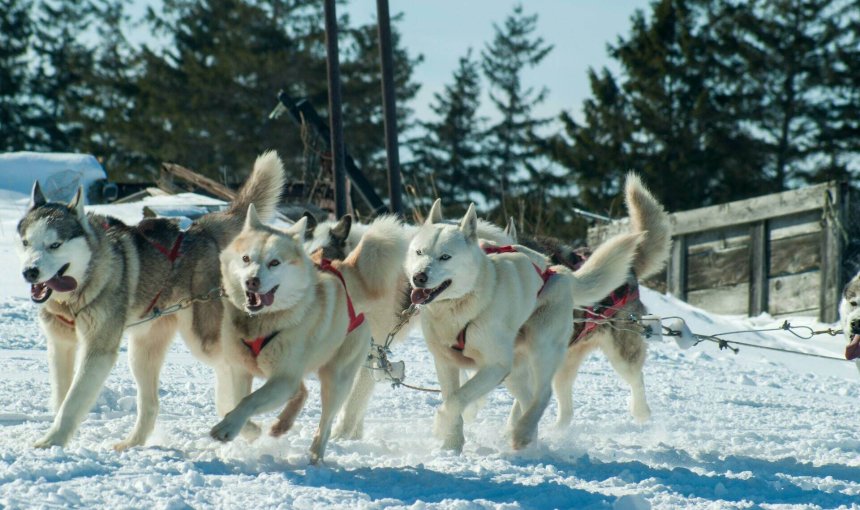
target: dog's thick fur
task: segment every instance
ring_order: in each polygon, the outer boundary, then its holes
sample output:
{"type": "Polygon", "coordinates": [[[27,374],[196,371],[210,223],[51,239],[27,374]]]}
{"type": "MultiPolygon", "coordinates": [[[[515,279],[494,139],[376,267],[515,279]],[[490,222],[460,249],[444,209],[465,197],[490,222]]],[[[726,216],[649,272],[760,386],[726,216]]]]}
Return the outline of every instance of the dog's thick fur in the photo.
{"type": "Polygon", "coordinates": [[[551,396],[551,380],[564,355],[573,327],[571,317],[574,305],[589,305],[601,299],[625,280],[640,236],[636,234],[620,235],[604,244],[584,266],[574,273],[562,266],[552,267],[558,273],[545,283],[536,272],[532,259],[524,253],[485,254],[479,245],[475,209],[471,206],[458,226],[442,223],[438,200],[426,222],[412,239],[405,266],[413,287],[412,301],[423,305],[419,317],[426,342],[434,358],[444,402],[437,412],[435,432],[443,439],[443,448],[461,452],[464,443],[462,414],[467,406],[489,392],[503,381],[516,399],[509,418],[514,449],[522,448],[535,439],[538,423],[551,396]],[[476,369],[473,378],[460,385],[460,369],[476,369]],[[466,338],[462,351],[453,348],[463,330],[466,338]]]}
{"type": "MultiPolygon", "coordinates": [[[[580,339],[572,338],[563,364],[554,378],[553,385],[559,408],[557,423],[560,427],[568,425],[572,419],[573,413],[572,387],[580,366],[587,354],[597,348],[601,349],[617,373],[631,387],[630,412],[637,421],[647,421],[652,413],[647,403],[642,369],[645,361],[647,345],[638,326],[632,324],[614,327],[609,323],[598,327],[580,339]]],[[[635,285],[637,278],[646,278],[661,271],[668,257],[671,239],[671,233],[668,217],[662,206],[644,186],[636,175],[631,173],[627,178],[625,189],[625,198],[632,232],[645,234],[633,260],[633,271],[629,276],[628,283],[635,285]]],[[[529,239],[519,235],[519,242],[548,254],[553,263],[573,267],[582,260],[571,248],[549,238],[529,239]]],[[[647,312],[640,299],[633,299],[617,311],[616,317],[640,316],[647,312]]],[[[509,235],[517,237],[513,225],[508,224],[509,235]]],[[[577,311],[576,318],[582,318],[582,312],[577,311]]]]}
{"type": "MultiPolygon", "coordinates": [[[[117,358],[122,335],[128,324],[138,321],[154,307],[161,308],[220,288],[218,253],[241,231],[249,204],[256,204],[265,218],[273,216],[284,182],[283,168],[276,153],[268,152],[257,159],[253,173],[228,210],[207,215],[195,222],[177,244],[180,231],[175,221],[149,218],[132,227],[110,218],[85,213],[80,190],[70,204],[48,203],[38,185],[34,186],[30,208],[18,226],[18,249],[25,278],[32,286],[33,299],[45,302],[39,312],[39,321],[47,336],[53,407],[57,414],[48,432],[34,446],[66,445],[93,404],[117,358]],[[177,245],[178,257],[173,263],[157,246],[168,250],[177,245]],[[45,284],[61,289],[45,293],[45,284]]],[[[138,387],[136,426],[126,439],[116,445],[117,450],[143,444],[153,428],[158,410],[158,376],[169,344],[178,329],[193,352],[204,359],[215,360],[220,352],[219,332],[223,306],[218,299],[196,303],[180,312],[128,328],[129,338],[129,362],[138,387]]]]}
{"type": "Polygon", "coordinates": [[[859,371],[860,369],[860,273],[858,273],[845,286],[839,308],[840,322],[847,344],[845,353],[846,359],[853,359],[859,371]]]}
{"type": "MultiPolygon", "coordinates": [[[[319,425],[310,450],[311,462],[316,463],[323,458],[333,419],[345,401],[357,372],[367,355],[370,345],[370,331],[367,320],[350,333],[346,288],[334,274],[318,270],[303,249],[305,218],[283,232],[261,224],[251,205],[245,227],[240,234],[221,254],[221,271],[230,305],[226,306],[221,334],[224,341],[224,359],[233,366],[233,395],[235,406],[210,432],[213,437],[221,441],[233,440],[252,416],[287,404],[273,432],[275,436],[288,431],[304,402],[306,394],[302,379],[310,372],[316,372],[320,379],[322,408],[319,425]],[[243,340],[271,336],[271,340],[255,357],[243,340]],[[249,392],[253,375],[266,378],[266,382],[254,392],[249,392]]],[[[352,259],[341,264],[349,291],[374,293],[376,284],[371,281],[378,276],[359,253],[352,259]]]]}

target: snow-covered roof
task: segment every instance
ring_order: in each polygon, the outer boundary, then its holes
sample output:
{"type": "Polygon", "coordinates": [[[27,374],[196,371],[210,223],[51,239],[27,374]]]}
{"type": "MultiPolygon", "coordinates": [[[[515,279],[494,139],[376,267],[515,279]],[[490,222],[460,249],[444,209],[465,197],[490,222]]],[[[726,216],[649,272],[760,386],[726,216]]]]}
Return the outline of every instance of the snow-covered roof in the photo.
{"type": "Polygon", "coordinates": [[[28,195],[30,194],[34,181],[38,179],[46,196],[51,200],[63,201],[71,199],[78,186],[82,185],[87,189],[95,182],[106,178],[106,172],[93,155],[65,153],[12,152],[0,154],[0,189],[28,195]]]}

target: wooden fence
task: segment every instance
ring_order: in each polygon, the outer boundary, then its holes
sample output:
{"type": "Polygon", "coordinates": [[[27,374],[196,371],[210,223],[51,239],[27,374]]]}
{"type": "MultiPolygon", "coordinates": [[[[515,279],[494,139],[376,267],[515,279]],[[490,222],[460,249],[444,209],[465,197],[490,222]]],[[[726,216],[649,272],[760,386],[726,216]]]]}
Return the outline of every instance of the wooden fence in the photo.
{"type": "MultiPolygon", "coordinates": [[[[757,315],[765,311],[776,317],[794,315],[818,316],[824,323],[837,321],[838,305],[843,285],[857,269],[858,251],[855,241],[860,224],[850,201],[851,193],[846,183],[832,182],[755,198],[670,214],[673,231],[671,256],[665,272],[644,282],[649,287],[669,293],[694,305],[715,313],[757,315]]],[[[589,246],[595,246],[612,234],[628,229],[625,219],[589,229],[589,246]]]]}

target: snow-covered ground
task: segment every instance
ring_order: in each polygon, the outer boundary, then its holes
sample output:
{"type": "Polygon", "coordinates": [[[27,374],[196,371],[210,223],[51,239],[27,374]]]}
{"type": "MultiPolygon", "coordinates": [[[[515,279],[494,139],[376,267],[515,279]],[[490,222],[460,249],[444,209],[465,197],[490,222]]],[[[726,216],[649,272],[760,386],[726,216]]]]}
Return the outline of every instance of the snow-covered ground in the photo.
{"type": "MultiPolygon", "coordinates": [[[[332,441],[323,466],[309,466],[307,451],[319,415],[318,386],[311,381],[309,401],[294,430],[280,440],[265,436],[251,445],[241,439],[225,446],[208,439],[208,429],[216,423],[211,370],[194,359],[180,341],[173,346],[161,378],[161,412],[156,430],[146,447],[118,454],[110,448],[133,427],[135,385],[122,355],[97,404],[68,447],[37,451],[30,446],[50,424],[45,342],[19,273],[13,245],[16,223],[26,205],[22,197],[4,196],[0,200],[0,299],[0,508],[106,507],[111,508],[459,508],[860,508],[860,375],[853,364],[745,348],[737,356],[708,342],[682,351],[670,339],[651,343],[645,379],[653,417],[647,425],[636,425],[626,412],[628,391],[603,357],[595,355],[584,365],[575,388],[575,424],[563,430],[553,430],[554,403],[543,420],[538,443],[521,452],[511,451],[503,429],[512,398],[502,389],[494,391],[476,421],[466,425],[466,448],[462,456],[443,452],[430,433],[438,396],[380,385],[370,407],[366,437],[360,441],[332,441]]],[[[644,289],[643,298],[658,316],[683,316],[695,332],[705,333],[772,326],[782,321],[713,316],[670,298],[644,289]]],[[[739,336],[742,341],[840,356],[845,345],[841,338],[820,337],[806,342],[781,332],[739,336]]],[[[417,333],[396,349],[394,357],[406,360],[410,383],[428,386],[436,385],[431,359],[417,333]]],[[[112,209],[126,220],[136,213],[128,205],[112,209]]],[[[809,318],[791,322],[822,327],[809,318]]],[[[271,424],[273,414],[260,420],[271,424]]]]}

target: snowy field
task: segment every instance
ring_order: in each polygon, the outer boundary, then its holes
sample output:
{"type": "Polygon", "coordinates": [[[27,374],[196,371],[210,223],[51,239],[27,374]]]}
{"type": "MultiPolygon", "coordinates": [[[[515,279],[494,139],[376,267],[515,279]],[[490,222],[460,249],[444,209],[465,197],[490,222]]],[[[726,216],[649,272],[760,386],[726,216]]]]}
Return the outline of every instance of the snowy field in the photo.
{"type": "MultiPolygon", "coordinates": [[[[309,400],[293,431],[279,440],[266,436],[251,444],[239,439],[225,446],[208,438],[208,429],[218,421],[213,404],[212,371],[194,359],[181,342],[175,342],[161,376],[161,412],[156,429],[147,446],[118,454],[110,448],[133,427],[135,387],[123,353],[96,405],[68,447],[37,451],[30,446],[50,425],[46,348],[13,251],[15,225],[27,201],[8,195],[0,198],[0,383],[0,508],[104,507],[109,508],[460,508],[618,508],[860,508],[860,375],[852,363],[809,358],[743,347],[737,356],[708,342],[682,351],[670,340],[652,342],[645,370],[652,421],[637,426],[627,412],[628,391],[603,357],[596,354],[584,365],[575,387],[576,414],[572,427],[554,431],[554,402],[542,422],[539,441],[524,451],[512,452],[503,431],[512,398],[502,388],[495,391],[476,420],[466,425],[466,448],[461,456],[442,452],[430,432],[438,396],[380,385],[370,407],[363,441],[331,441],[324,466],[309,466],[307,451],[319,416],[318,385],[311,380],[309,400]]],[[[694,331],[704,333],[772,326],[781,322],[765,317],[753,319],[714,316],[645,289],[642,297],[655,314],[684,316],[694,331]]],[[[783,332],[741,336],[738,340],[841,357],[845,342],[840,338],[821,337],[805,342],[783,332]]],[[[431,359],[417,333],[395,350],[395,358],[406,360],[409,383],[436,386],[431,359]]],[[[128,220],[136,209],[125,207],[116,212],[128,220]]],[[[822,327],[807,318],[791,322],[822,327]]],[[[274,414],[260,420],[270,425],[274,414]]]]}

